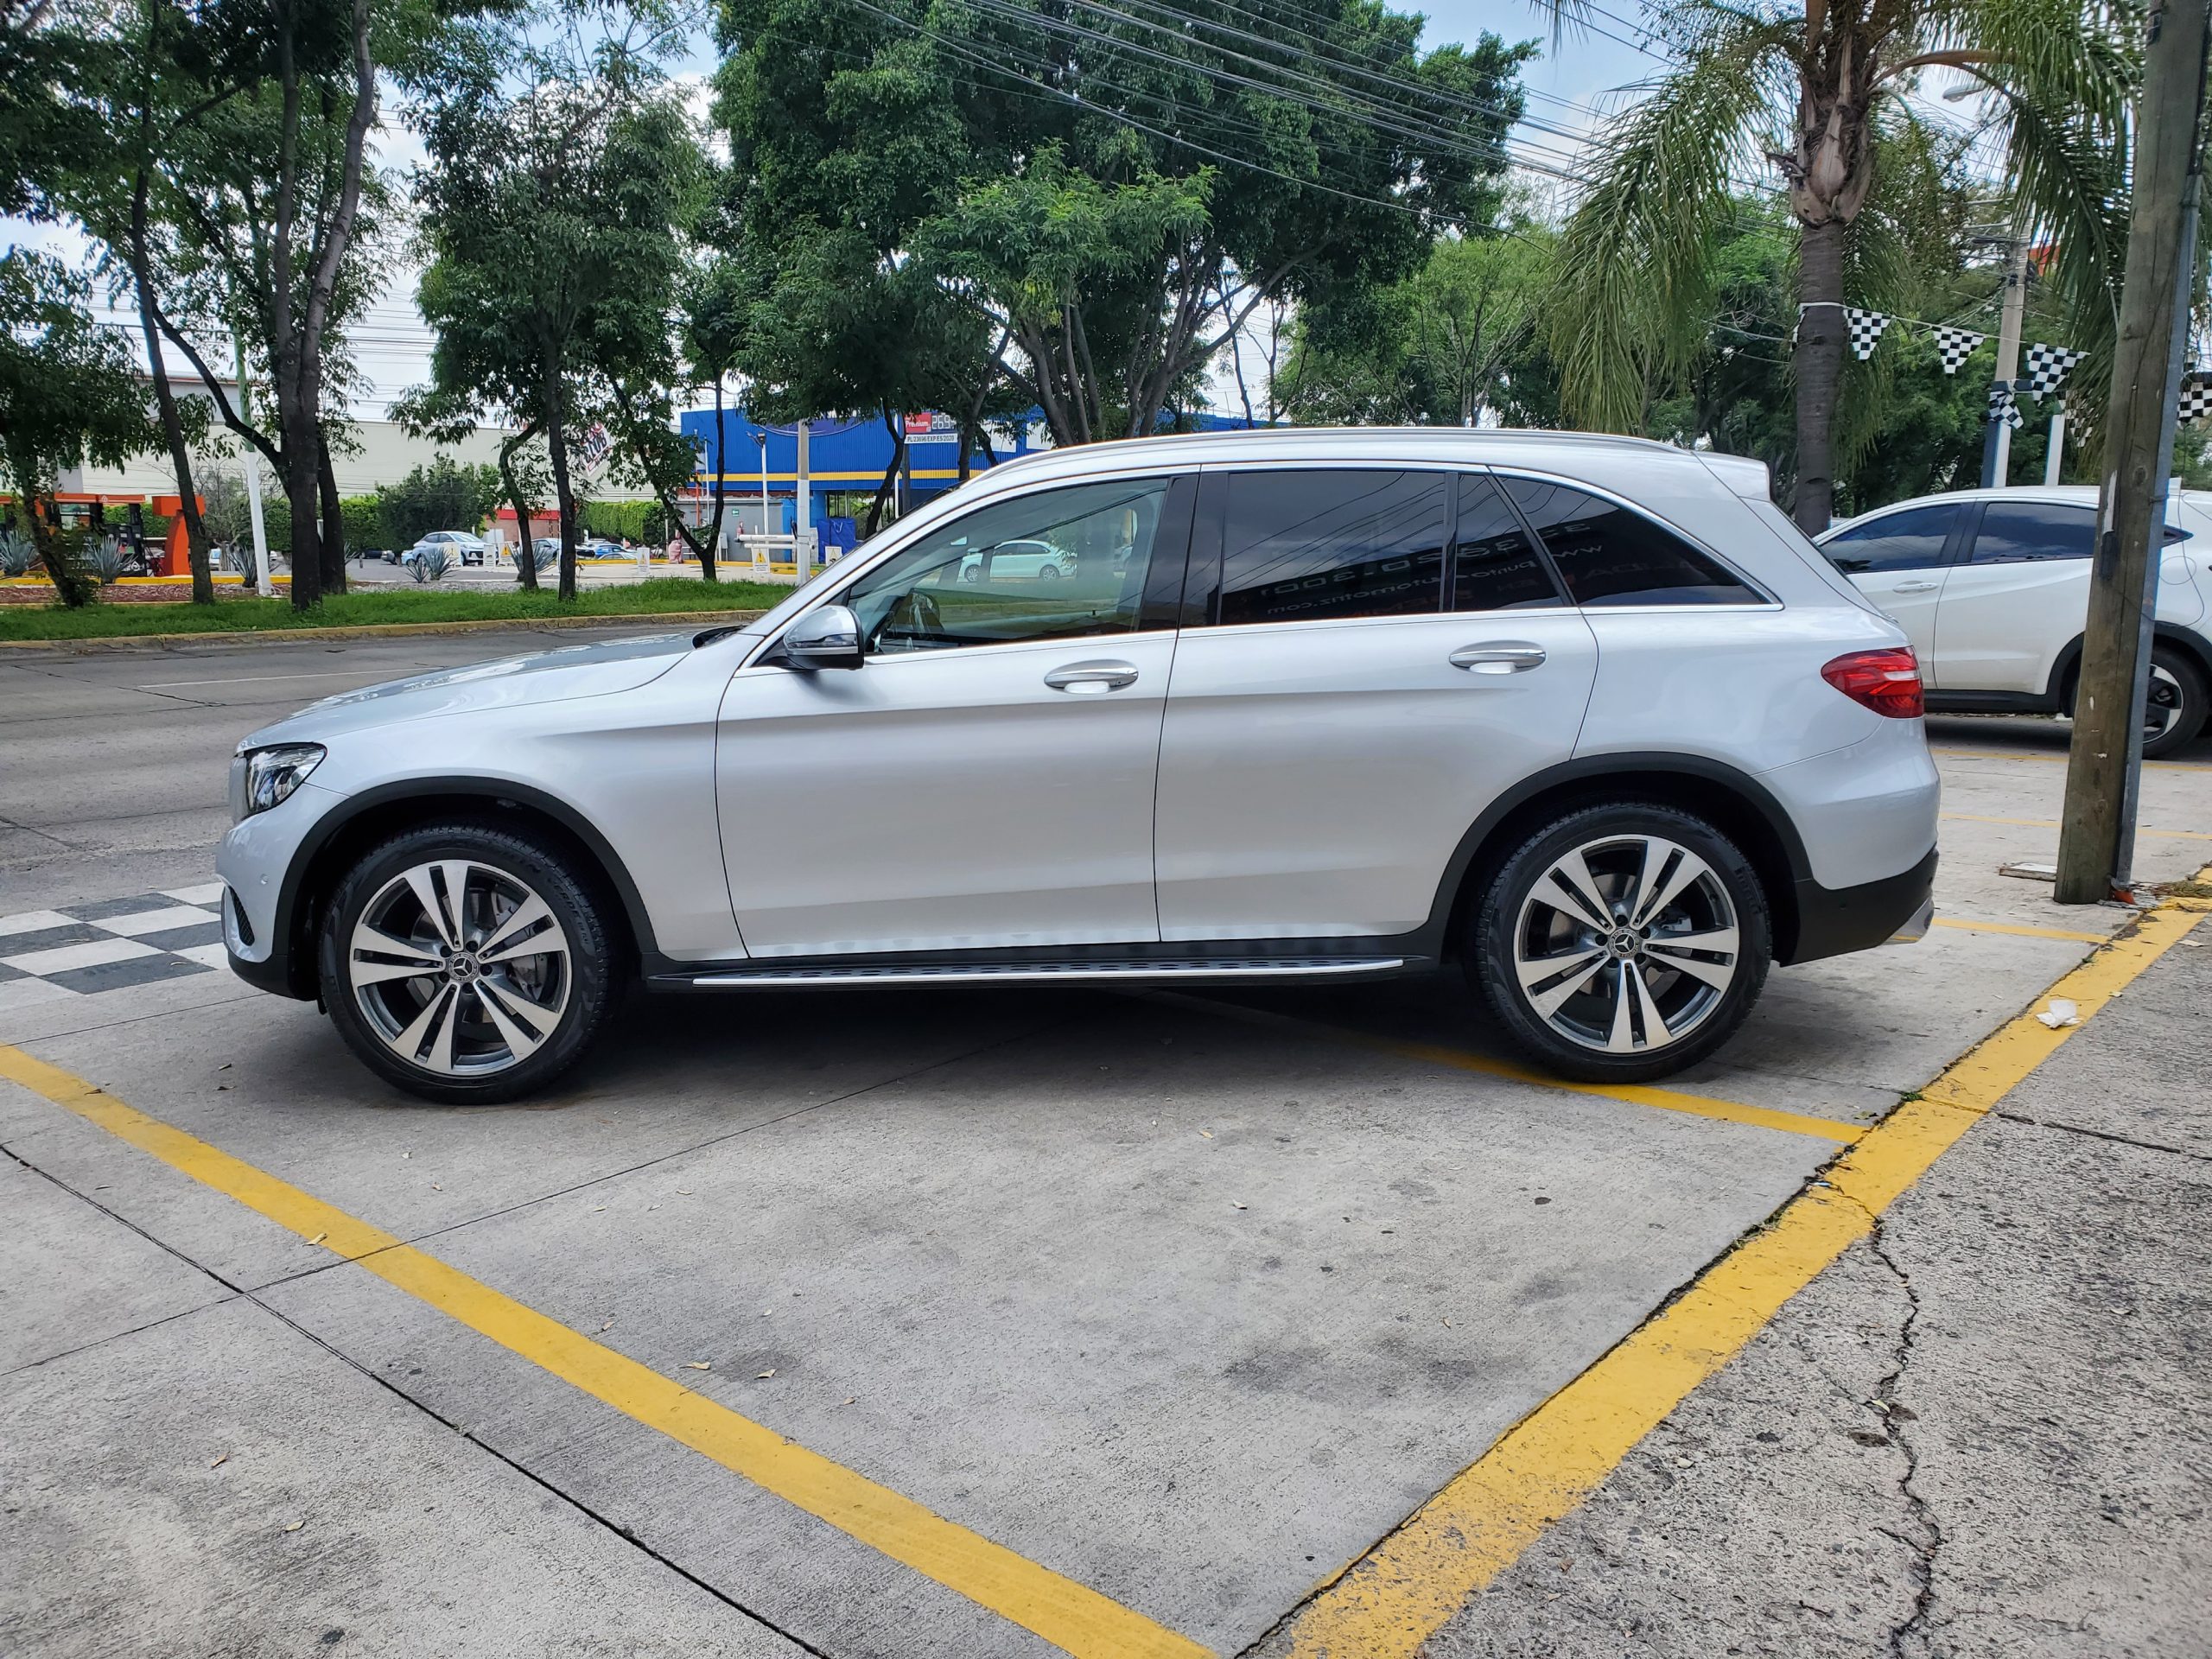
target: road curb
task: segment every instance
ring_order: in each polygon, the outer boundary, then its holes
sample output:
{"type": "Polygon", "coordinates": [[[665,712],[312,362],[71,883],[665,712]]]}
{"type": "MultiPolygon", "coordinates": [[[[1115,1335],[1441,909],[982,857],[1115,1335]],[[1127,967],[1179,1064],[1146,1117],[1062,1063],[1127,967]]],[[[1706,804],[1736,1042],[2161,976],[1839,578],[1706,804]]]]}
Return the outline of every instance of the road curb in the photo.
{"type": "Polygon", "coordinates": [[[695,612],[608,613],[534,618],[499,618],[432,622],[92,637],[76,639],[0,640],[0,652],[42,651],[69,654],[174,649],[189,645],[217,645],[446,635],[499,631],[537,632],[634,625],[647,628],[656,626],[743,625],[766,613],[761,609],[728,609],[695,612]]]}

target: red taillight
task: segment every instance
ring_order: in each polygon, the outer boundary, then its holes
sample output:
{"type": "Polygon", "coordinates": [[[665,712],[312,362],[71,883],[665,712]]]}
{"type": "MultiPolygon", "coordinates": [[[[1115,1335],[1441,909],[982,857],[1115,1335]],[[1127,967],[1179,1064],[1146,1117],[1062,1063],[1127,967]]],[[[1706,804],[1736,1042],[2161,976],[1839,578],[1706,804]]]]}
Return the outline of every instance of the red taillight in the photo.
{"type": "Polygon", "coordinates": [[[1828,662],[1821,671],[1823,678],[1838,690],[1879,715],[1901,719],[1921,718],[1925,711],[1923,691],[1915,655],[1910,648],[1889,648],[1851,653],[1828,662]]]}

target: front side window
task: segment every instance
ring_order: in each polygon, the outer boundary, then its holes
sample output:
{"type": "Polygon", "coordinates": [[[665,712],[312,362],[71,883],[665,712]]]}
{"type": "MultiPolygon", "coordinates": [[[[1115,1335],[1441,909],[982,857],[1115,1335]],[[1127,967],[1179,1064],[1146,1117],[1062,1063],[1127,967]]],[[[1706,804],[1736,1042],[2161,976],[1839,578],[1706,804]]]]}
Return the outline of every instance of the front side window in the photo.
{"type": "Polygon", "coordinates": [[[1493,480],[1483,474],[1464,474],[1460,479],[1452,585],[1452,609],[1462,613],[1557,606],[1564,602],[1538,550],[1493,480]]]}
{"type": "Polygon", "coordinates": [[[2088,559],[2094,552],[2096,519],[2094,508],[2044,501],[1992,502],[1985,509],[1975,537],[1972,564],[2013,563],[2054,559],[2088,559]]]}
{"type": "Polygon", "coordinates": [[[1211,609],[1212,620],[1224,625],[1436,613],[1441,610],[1448,476],[1440,473],[1344,468],[1236,473],[1228,476],[1220,575],[1211,609]]]}
{"type": "Polygon", "coordinates": [[[1956,502],[1902,510],[1841,531],[1821,544],[1821,551],[1840,571],[1850,575],[1939,567],[1959,512],[1956,502]]]}
{"type": "Polygon", "coordinates": [[[867,652],[885,654],[1120,633],[1136,630],[1147,575],[1169,487],[1167,479],[1149,478],[1078,485],[989,504],[942,526],[859,579],[843,596],[859,620],[867,652]]]}
{"type": "Polygon", "coordinates": [[[1569,486],[1533,479],[1508,478],[1504,486],[1539,535],[1578,605],[1602,607],[1757,603],[1761,597],[1718,563],[1674,533],[1629,508],[1569,486]]]}

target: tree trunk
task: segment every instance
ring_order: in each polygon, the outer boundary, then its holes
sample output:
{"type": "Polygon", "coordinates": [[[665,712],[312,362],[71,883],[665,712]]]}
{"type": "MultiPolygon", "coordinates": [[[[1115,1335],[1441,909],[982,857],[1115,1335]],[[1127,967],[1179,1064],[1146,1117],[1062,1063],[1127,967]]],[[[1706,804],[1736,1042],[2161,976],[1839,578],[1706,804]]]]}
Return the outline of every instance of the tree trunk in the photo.
{"type": "Polygon", "coordinates": [[[81,608],[95,596],[97,585],[81,573],[70,568],[58,531],[58,509],[54,501],[51,490],[31,483],[37,475],[30,457],[19,452],[10,454],[10,470],[18,486],[34,547],[61,602],[69,608],[81,608]]]}
{"type": "Polygon", "coordinates": [[[724,402],[721,374],[718,371],[715,378],[713,404],[715,431],[713,510],[707,533],[697,550],[704,582],[718,582],[717,557],[721,546],[722,529],[725,518],[726,495],[722,478],[722,449],[724,440],[724,402]]]}
{"type": "Polygon", "coordinates": [[[538,589],[531,509],[512,467],[516,451],[537,431],[537,423],[524,427],[503,443],[498,455],[498,465],[505,492],[517,513],[518,540],[517,566],[519,586],[533,593],[538,589]]]}
{"type": "MultiPolygon", "coordinates": [[[[152,101],[150,86],[143,93],[141,107],[141,149],[134,184],[127,254],[158,413],[177,484],[188,538],[192,603],[212,604],[214,601],[207,534],[200,511],[188,452],[166,365],[151,294],[150,262],[147,247],[148,193],[149,188],[152,101]]],[[[157,21],[161,11],[157,3],[149,14],[157,21]]],[[[153,44],[149,39],[148,54],[150,62],[153,44]]]]}
{"type": "Polygon", "coordinates": [[[342,508],[327,444],[321,428],[317,428],[318,490],[321,512],[322,538],[321,547],[321,589],[325,594],[346,592],[346,550],[342,508]]]}
{"type": "Polygon", "coordinates": [[[559,517],[561,547],[556,596],[563,601],[573,601],[576,594],[576,545],[575,505],[570,483],[562,391],[557,359],[549,352],[544,365],[546,428],[559,517]]]}
{"type": "Polygon", "coordinates": [[[302,613],[314,608],[321,600],[319,468],[317,463],[317,427],[311,413],[302,410],[296,384],[288,396],[280,378],[279,398],[289,406],[282,410],[286,468],[283,479],[289,510],[289,556],[292,608],[302,613]]]}
{"type": "Polygon", "coordinates": [[[863,540],[874,537],[880,527],[885,505],[904,461],[906,452],[906,440],[903,418],[885,404],[882,410],[885,423],[893,440],[893,449],[889,463],[871,503],[862,536],[863,540]]]}
{"type": "Polygon", "coordinates": [[[1797,482],[1794,516],[1798,527],[1810,537],[1827,529],[1832,518],[1834,480],[1834,423],[1846,341],[1842,301],[1845,224],[1834,219],[1802,228],[1800,251],[1801,308],[1794,359],[1796,389],[1797,482]]]}

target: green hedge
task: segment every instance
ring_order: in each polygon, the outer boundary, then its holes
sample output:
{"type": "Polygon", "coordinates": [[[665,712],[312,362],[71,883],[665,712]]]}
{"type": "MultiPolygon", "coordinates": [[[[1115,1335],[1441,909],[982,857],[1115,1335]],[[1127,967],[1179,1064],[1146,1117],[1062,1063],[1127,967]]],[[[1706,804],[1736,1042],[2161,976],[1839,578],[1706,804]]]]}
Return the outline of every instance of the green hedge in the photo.
{"type": "Polygon", "coordinates": [[[378,498],[373,495],[341,498],[340,505],[345,539],[348,556],[355,556],[366,550],[388,550],[391,546],[378,498]]]}
{"type": "Polygon", "coordinates": [[[586,536],[619,541],[625,538],[658,547],[664,543],[672,533],[666,517],[657,501],[649,500],[594,501],[582,502],[580,515],[581,527],[586,536]]]}

